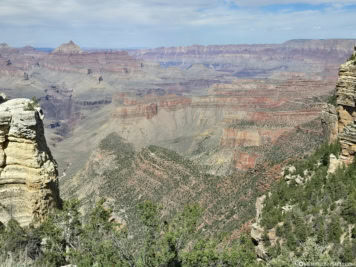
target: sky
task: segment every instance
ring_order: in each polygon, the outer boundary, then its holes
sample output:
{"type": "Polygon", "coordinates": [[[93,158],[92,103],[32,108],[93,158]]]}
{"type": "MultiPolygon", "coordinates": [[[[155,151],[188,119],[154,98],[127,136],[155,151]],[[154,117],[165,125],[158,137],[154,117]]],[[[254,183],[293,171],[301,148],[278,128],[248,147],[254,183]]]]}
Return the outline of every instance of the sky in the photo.
{"type": "Polygon", "coordinates": [[[18,47],[29,45],[36,47],[56,47],[63,43],[72,40],[81,47],[94,48],[146,48],[166,46],[184,46],[196,44],[205,45],[220,44],[280,43],[293,39],[322,39],[337,38],[356,39],[356,0],[199,0],[0,0],[0,43],[5,42],[11,46],[18,47]]]}

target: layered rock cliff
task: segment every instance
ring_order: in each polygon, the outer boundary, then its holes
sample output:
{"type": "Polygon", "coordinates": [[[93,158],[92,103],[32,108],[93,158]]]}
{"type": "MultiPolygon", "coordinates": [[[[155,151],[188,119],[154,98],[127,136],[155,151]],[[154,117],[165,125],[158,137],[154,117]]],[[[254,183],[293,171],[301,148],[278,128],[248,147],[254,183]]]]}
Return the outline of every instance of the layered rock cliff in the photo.
{"type": "Polygon", "coordinates": [[[353,54],[351,57],[345,64],[341,65],[339,73],[339,77],[336,89],[337,104],[338,122],[338,135],[342,148],[342,159],[347,163],[352,162],[356,151],[356,82],[356,46],[353,54]]]}
{"type": "Polygon", "coordinates": [[[197,63],[203,64],[222,72],[231,72],[238,77],[252,77],[266,74],[272,71],[280,70],[297,71],[313,71],[327,67],[336,68],[345,60],[345,55],[348,55],[350,50],[355,44],[355,40],[330,40],[292,40],[281,44],[233,45],[215,45],[205,46],[197,45],[185,47],[162,47],[153,49],[133,50],[128,53],[134,57],[141,60],[160,62],[164,66],[177,66],[188,67],[192,64],[197,63]],[[276,63],[283,61],[283,65],[276,63]],[[334,66],[335,61],[340,63],[334,66]]]}
{"type": "Polygon", "coordinates": [[[60,207],[59,191],[57,177],[57,166],[46,143],[42,119],[43,119],[43,111],[31,101],[27,99],[14,99],[6,101],[6,97],[2,93],[0,108],[0,217],[0,221],[5,223],[12,218],[16,220],[23,226],[43,220],[51,207],[60,207]]]}
{"type": "Polygon", "coordinates": [[[356,116],[356,45],[353,54],[346,63],[341,65],[339,72],[339,76],[336,88],[336,101],[335,105],[329,104],[325,105],[322,114],[322,120],[325,124],[329,132],[329,141],[332,142],[338,139],[342,147],[342,151],[341,160],[345,163],[352,163],[356,150],[356,122],[355,124],[356,116]]]}

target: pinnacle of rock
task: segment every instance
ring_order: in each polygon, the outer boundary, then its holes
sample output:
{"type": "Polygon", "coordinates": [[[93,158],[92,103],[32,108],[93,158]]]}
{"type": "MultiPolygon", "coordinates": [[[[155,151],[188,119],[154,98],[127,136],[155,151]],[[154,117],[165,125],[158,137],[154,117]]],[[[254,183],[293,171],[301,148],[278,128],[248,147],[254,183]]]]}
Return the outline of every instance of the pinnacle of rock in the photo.
{"type": "Polygon", "coordinates": [[[52,208],[60,206],[57,172],[57,165],[51,154],[45,140],[43,123],[43,112],[34,102],[28,99],[17,99],[7,100],[6,95],[1,95],[0,114],[0,222],[5,223],[12,218],[19,222],[21,226],[26,226],[32,223],[36,223],[43,220],[52,208]]]}
{"type": "Polygon", "coordinates": [[[77,45],[76,45],[72,40],[67,43],[61,45],[55,49],[52,53],[53,54],[73,54],[82,53],[82,52],[81,48],[77,45]]]}

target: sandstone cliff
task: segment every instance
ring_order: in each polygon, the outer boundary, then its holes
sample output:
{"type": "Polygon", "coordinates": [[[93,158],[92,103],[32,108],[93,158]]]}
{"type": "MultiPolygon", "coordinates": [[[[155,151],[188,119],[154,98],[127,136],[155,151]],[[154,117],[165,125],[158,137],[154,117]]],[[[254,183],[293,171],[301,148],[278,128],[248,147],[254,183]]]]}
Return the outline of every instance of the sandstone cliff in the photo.
{"type": "Polygon", "coordinates": [[[23,226],[40,221],[45,217],[51,207],[58,207],[60,203],[57,178],[57,166],[46,143],[42,119],[43,119],[43,113],[41,109],[34,106],[34,103],[27,99],[14,99],[6,101],[6,97],[2,94],[0,108],[0,217],[0,221],[6,223],[9,219],[14,218],[23,226]]]}

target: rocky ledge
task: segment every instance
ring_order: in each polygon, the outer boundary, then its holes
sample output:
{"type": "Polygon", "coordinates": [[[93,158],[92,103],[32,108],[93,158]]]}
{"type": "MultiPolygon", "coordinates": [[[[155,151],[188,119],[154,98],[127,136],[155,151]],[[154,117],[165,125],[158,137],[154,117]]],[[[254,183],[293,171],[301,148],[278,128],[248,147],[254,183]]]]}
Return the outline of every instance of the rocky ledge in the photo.
{"type": "Polygon", "coordinates": [[[9,100],[2,94],[0,97],[0,203],[0,222],[5,223],[12,218],[16,220],[23,226],[42,221],[51,208],[60,206],[60,202],[57,175],[57,165],[51,154],[45,140],[43,123],[43,112],[34,102],[28,99],[15,99],[9,100]]]}

